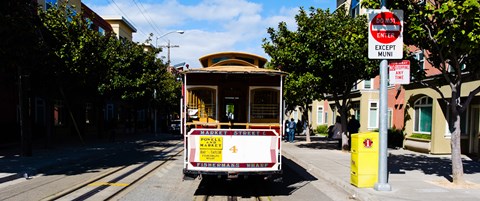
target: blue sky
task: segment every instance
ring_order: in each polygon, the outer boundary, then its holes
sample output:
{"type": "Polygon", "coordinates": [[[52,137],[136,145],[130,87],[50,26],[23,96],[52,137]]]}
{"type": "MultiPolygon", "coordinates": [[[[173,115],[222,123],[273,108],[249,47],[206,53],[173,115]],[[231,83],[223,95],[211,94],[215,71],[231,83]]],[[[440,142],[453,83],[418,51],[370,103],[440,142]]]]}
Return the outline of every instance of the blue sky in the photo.
{"type": "MultiPolygon", "coordinates": [[[[263,38],[268,38],[266,31],[268,27],[277,27],[278,23],[284,21],[291,29],[295,28],[294,17],[300,7],[308,8],[312,6],[316,8],[335,10],[337,0],[205,0],[81,0],[85,4],[102,17],[122,16],[135,26],[138,32],[133,35],[134,42],[144,42],[150,33],[153,33],[152,45],[167,45],[169,39],[171,44],[180,46],[170,49],[171,64],[186,62],[192,67],[201,67],[198,58],[204,55],[222,51],[239,51],[253,53],[268,58],[261,47],[263,38]],[[157,40],[157,37],[176,30],[184,30],[185,34],[171,33],[157,40]]],[[[167,48],[159,56],[167,58],[167,48]]]]}

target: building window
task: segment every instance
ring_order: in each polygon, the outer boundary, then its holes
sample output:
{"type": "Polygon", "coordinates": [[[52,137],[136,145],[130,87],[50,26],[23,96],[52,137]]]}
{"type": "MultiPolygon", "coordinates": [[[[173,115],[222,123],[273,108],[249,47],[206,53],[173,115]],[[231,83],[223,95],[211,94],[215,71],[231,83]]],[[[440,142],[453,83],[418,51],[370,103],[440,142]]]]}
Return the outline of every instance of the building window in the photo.
{"type": "Polygon", "coordinates": [[[93,112],[93,108],[92,103],[86,103],[85,106],[85,114],[86,120],[85,118],[85,123],[88,124],[92,123],[93,115],[94,115],[93,112]]]}
{"type": "Polygon", "coordinates": [[[372,89],[372,79],[366,79],[368,80],[364,80],[364,89],[372,89]]]}
{"type": "Polygon", "coordinates": [[[334,104],[330,105],[330,107],[332,110],[332,116],[331,123],[333,126],[336,122],[336,111],[337,111],[334,105],[332,105],[334,104]]]}
{"type": "Polygon", "coordinates": [[[35,98],[35,123],[42,126],[46,125],[45,116],[45,112],[46,108],[45,104],[45,100],[41,98],[35,98]]]}
{"type": "Polygon", "coordinates": [[[419,62],[419,67],[420,65],[421,69],[425,69],[424,61],[425,59],[424,60],[424,55],[423,51],[420,50],[420,51],[415,52],[414,58],[419,62]]]}
{"type": "Polygon", "coordinates": [[[56,101],[55,102],[53,108],[54,125],[57,126],[61,126],[65,124],[65,117],[66,119],[65,109],[62,101],[58,100],[56,101]]]}
{"type": "Polygon", "coordinates": [[[105,36],[105,31],[102,27],[98,27],[98,32],[99,32],[101,36],[105,36]]]}
{"type": "Polygon", "coordinates": [[[414,132],[429,134],[431,133],[432,123],[432,99],[428,97],[425,96],[415,101],[414,106],[414,132]]]}
{"type": "Polygon", "coordinates": [[[354,19],[357,15],[358,17],[360,13],[360,4],[358,0],[352,0],[351,5],[351,15],[354,19]]]}
{"type": "Polygon", "coordinates": [[[114,105],[112,104],[107,104],[106,107],[105,116],[105,120],[109,121],[113,119],[114,117],[114,105]]]}
{"type": "Polygon", "coordinates": [[[45,10],[47,10],[52,7],[53,7],[57,4],[57,0],[45,0],[45,10]]]}
{"type": "Polygon", "coordinates": [[[145,116],[146,113],[144,109],[140,109],[142,110],[138,110],[137,113],[137,121],[141,122],[145,122],[145,120],[146,118],[145,119],[146,114],[145,116]]]}
{"type": "Polygon", "coordinates": [[[370,102],[369,104],[369,108],[368,125],[368,129],[377,129],[378,127],[378,103],[376,102],[370,102]]]}
{"type": "Polygon", "coordinates": [[[279,91],[270,89],[257,89],[251,91],[251,103],[250,112],[252,121],[256,119],[279,119],[279,91]]]}
{"type": "Polygon", "coordinates": [[[328,119],[328,112],[325,112],[325,119],[324,124],[327,124],[328,122],[327,123],[328,119]]]}
{"type": "Polygon", "coordinates": [[[323,124],[324,122],[323,118],[323,114],[324,112],[323,107],[317,107],[317,124],[323,124]]]}

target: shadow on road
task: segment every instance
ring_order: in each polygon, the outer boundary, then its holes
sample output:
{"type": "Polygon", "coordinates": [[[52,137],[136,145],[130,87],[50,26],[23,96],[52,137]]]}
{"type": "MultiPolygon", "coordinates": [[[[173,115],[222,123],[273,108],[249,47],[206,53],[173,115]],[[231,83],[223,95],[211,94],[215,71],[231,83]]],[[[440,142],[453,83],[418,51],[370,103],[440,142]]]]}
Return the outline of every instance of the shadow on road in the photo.
{"type": "Polygon", "coordinates": [[[232,180],[228,180],[224,178],[208,177],[203,178],[195,194],[197,196],[235,196],[244,198],[248,198],[266,196],[287,196],[300,189],[312,181],[318,180],[314,176],[308,173],[305,169],[289,159],[282,158],[283,166],[283,182],[275,182],[268,180],[264,180],[260,177],[250,177],[246,179],[241,178],[232,180]]]}

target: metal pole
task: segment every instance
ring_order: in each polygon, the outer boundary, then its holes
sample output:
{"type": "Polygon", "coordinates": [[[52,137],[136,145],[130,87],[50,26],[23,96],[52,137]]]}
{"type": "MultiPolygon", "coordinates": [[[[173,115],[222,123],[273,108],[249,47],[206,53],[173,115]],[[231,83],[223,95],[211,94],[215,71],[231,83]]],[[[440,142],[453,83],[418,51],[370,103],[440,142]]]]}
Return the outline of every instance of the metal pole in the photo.
{"type": "Polygon", "coordinates": [[[156,99],[156,89],[154,89],[154,133],[156,136],[157,132],[157,114],[156,99]]]}
{"type": "MultiPolygon", "coordinates": [[[[391,191],[391,186],[387,183],[388,167],[388,152],[387,148],[388,142],[388,132],[387,128],[388,112],[388,92],[387,88],[388,84],[388,60],[385,59],[381,61],[380,66],[380,106],[379,111],[380,115],[379,128],[379,159],[378,176],[378,180],[374,187],[375,190],[380,191],[391,191]]],[[[386,11],[386,0],[382,0],[382,4],[381,9],[386,11]]]]}
{"type": "Polygon", "coordinates": [[[168,40],[168,44],[167,48],[168,46],[167,57],[167,62],[169,68],[170,65],[170,46],[171,48],[170,44],[170,40],[168,40]]]}

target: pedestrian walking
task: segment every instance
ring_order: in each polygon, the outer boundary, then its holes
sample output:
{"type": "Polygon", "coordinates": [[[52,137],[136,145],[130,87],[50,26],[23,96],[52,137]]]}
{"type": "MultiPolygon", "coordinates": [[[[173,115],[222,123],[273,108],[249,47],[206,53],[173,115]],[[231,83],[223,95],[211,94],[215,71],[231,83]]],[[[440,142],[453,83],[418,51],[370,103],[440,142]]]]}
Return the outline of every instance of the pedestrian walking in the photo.
{"type": "Polygon", "coordinates": [[[338,149],[341,149],[342,143],[342,133],[343,133],[342,129],[341,120],[340,116],[337,116],[336,119],[336,123],[334,125],[333,130],[332,128],[333,134],[332,139],[337,140],[338,140],[338,149]]]}
{"type": "Polygon", "coordinates": [[[359,132],[360,124],[358,120],[356,120],[355,115],[352,115],[350,120],[347,125],[348,135],[348,140],[349,150],[351,146],[351,135],[359,132]]]}
{"type": "Polygon", "coordinates": [[[289,127],[288,125],[289,130],[288,137],[288,141],[292,143],[294,142],[294,138],[295,134],[296,124],[293,118],[292,117],[289,123],[289,127]]]}
{"type": "Polygon", "coordinates": [[[289,130],[290,121],[287,119],[285,122],[285,130],[283,138],[285,142],[287,142],[289,138],[290,128],[289,130]]]}

